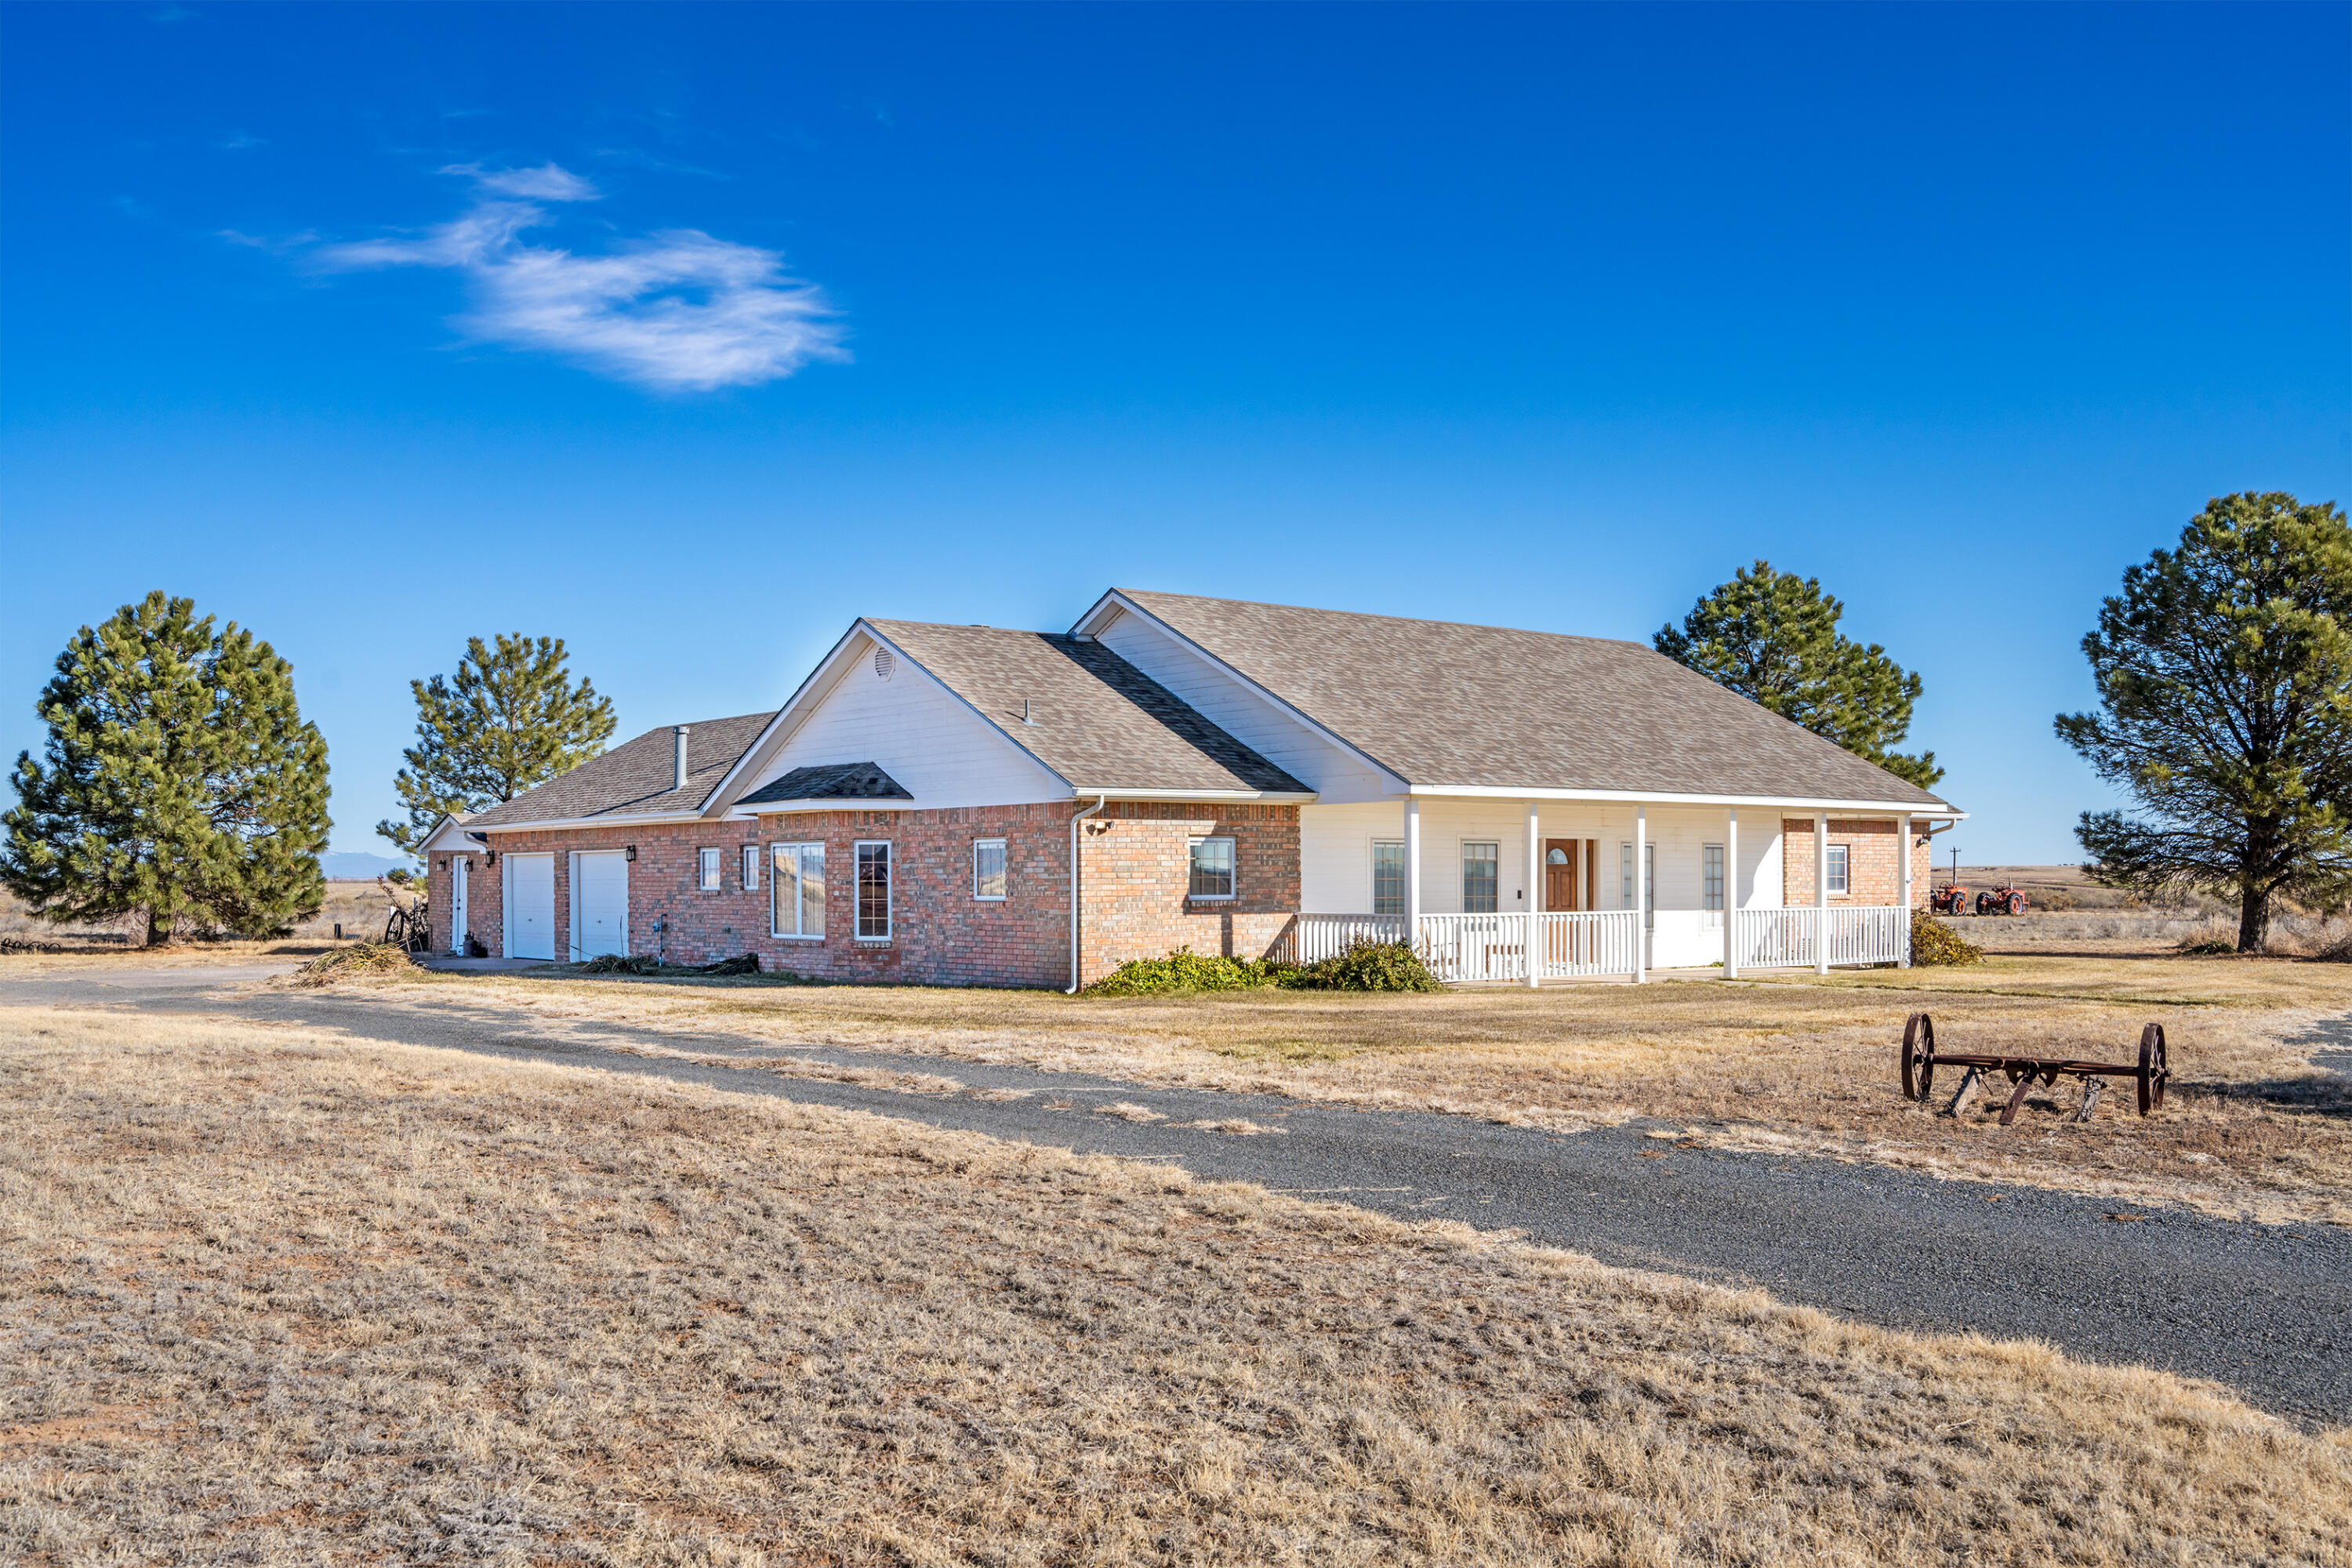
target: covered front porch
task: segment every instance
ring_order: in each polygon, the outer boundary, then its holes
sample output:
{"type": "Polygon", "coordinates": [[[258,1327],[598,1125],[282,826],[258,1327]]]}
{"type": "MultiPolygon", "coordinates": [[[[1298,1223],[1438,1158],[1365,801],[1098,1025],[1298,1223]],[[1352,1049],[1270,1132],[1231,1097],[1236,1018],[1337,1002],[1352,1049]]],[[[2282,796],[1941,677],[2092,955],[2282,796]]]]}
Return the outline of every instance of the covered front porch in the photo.
{"type": "Polygon", "coordinates": [[[1649,800],[1583,795],[1517,799],[1478,794],[1415,791],[1402,801],[1310,806],[1301,809],[1301,913],[1277,951],[1302,963],[1338,954],[1357,940],[1410,941],[1440,980],[1456,984],[1525,984],[1612,977],[1642,983],[1655,970],[1712,970],[1730,977],[1756,970],[1909,963],[1914,887],[1925,873],[1921,814],[1858,802],[1649,800]]]}

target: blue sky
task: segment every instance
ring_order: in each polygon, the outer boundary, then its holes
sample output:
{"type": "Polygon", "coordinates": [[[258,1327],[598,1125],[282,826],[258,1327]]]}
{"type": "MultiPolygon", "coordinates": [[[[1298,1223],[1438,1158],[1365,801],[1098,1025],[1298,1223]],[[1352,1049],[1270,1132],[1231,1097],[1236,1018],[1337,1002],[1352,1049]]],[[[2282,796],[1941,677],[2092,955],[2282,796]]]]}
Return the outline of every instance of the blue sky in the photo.
{"type": "Polygon", "coordinates": [[[1752,558],[1815,575],[1849,604],[1847,626],[1925,677],[1911,743],[1938,752],[1966,859],[2074,860],[2074,817],[2108,797],[2050,732],[2051,715],[2091,700],[2077,641],[2122,574],[2217,493],[2251,488],[2352,500],[2352,7],[1055,7],[229,6],[173,3],[6,6],[0,64],[0,518],[9,592],[0,630],[0,749],[39,745],[31,702],[71,631],[158,585],[254,627],[286,655],[332,751],[337,848],[370,850],[414,717],[406,680],[452,668],[468,634],[557,634],[618,708],[624,731],[773,707],[857,614],[1061,629],[1110,584],[1643,638],[1752,558]]]}

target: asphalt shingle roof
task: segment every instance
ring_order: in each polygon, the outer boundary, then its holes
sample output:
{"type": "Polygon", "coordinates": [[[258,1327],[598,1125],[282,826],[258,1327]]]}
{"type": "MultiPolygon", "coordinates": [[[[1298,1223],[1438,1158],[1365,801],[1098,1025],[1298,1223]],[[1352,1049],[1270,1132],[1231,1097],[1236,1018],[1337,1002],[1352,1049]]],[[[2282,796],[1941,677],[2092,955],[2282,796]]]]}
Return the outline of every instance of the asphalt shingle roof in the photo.
{"type": "Polygon", "coordinates": [[[465,826],[474,831],[524,823],[697,810],[774,716],[772,711],[698,722],[689,727],[688,787],[674,789],[674,742],[672,726],[649,731],[509,801],[493,806],[472,817],[465,826]]]}
{"type": "Polygon", "coordinates": [[[868,620],[870,626],[1075,787],[1310,793],[1300,782],[1215,725],[1101,644],[1067,636],[984,627],[868,620]]]}
{"type": "Polygon", "coordinates": [[[761,788],[742,796],[733,804],[740,805],[817,799],[913,799],[911,795],[876,763],[868,762],[803,766],[790,771],[761,788]]]}
{"type": "Polygon", "coordinates": [[[1129,600],[1414,785],[1582,789],[1855,800],[1940,806],[1947,803],[1638,643],[1119,589],[1129,600]]]}

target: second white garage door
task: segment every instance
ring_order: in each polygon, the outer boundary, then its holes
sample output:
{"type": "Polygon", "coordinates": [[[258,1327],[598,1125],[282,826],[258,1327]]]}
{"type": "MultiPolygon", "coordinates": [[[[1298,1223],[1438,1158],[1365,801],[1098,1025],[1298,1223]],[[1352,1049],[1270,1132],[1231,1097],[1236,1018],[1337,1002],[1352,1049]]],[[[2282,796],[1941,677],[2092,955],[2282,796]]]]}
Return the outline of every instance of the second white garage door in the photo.
{"type": "Polygon", "coordinates": [[[508,914],[507,957],[549,960],[554,959],[553,854],[510,854],[503,858],[507,870],[506,895],[508,914]]]}
{"type": "Polygon", "coordinates": [[[576,960],[608,954],[626,955],[627,950],[628,865],[623,851],[580,852],[575,858],[573,880],[575,917],[572,957],[576,960]]]}

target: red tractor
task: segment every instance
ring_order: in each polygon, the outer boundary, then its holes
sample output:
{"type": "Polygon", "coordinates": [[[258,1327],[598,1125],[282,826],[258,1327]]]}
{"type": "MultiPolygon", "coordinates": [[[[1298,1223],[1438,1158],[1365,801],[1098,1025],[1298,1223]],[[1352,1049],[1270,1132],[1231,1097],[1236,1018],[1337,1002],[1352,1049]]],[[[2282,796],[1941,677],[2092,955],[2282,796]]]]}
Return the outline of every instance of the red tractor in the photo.
{"type": "Polygon", "coordinates": [[[1976,897],[1976,911],[1979,916],[2000,914],[2021,916],[2028,911],[2028,900],[2026,895],[2013,885],[2002,885],[1979,893],[1976,897]]]}
{"type": "Polygon", "coordinates": [[[1932,890],[1930,900],[1930,911],[1935,914],[1948,916],[1958,916],[1968,912],[1969,896],[1967,889],[1955,881],[1932,890]]]}

